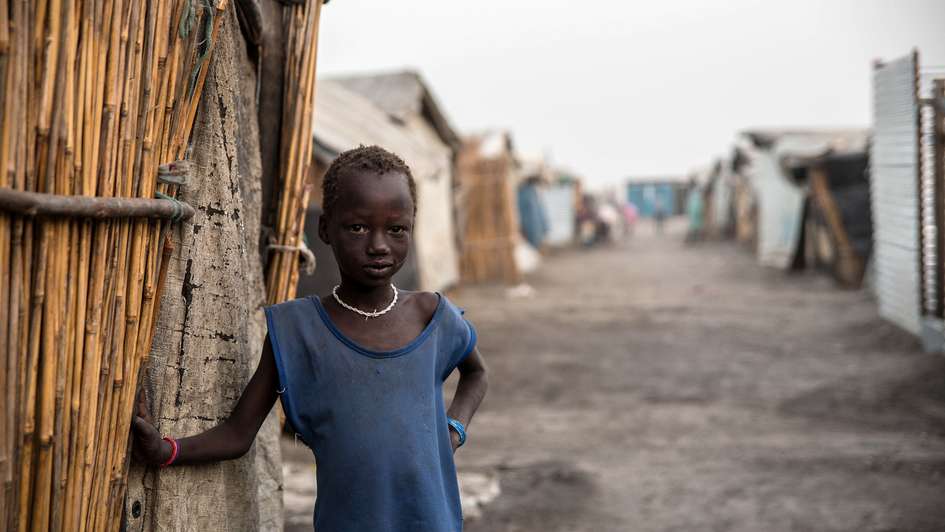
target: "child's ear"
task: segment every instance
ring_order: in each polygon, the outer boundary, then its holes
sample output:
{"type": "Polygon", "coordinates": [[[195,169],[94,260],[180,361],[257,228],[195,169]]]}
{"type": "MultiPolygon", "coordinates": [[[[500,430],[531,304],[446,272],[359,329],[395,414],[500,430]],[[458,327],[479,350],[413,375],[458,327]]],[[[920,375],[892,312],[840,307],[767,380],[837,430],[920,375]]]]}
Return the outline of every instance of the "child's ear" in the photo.
{"type": "Polygon", "coordinates": [[[331,246],[328,236],[328,231],[326,215],[323,213],[319,216],[318,223],[318,235],[320,240],[327,245],[331,246]]]}

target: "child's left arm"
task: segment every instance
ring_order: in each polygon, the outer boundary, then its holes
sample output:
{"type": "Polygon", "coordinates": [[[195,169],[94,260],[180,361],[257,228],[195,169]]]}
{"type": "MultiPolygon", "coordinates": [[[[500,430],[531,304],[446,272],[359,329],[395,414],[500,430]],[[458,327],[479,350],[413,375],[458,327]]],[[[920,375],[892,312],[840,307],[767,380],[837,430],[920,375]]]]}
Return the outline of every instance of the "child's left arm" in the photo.
{"type": "MultiPolygon", "coordinates": [[[[468,427],[474,415],[485,395],[488,387],[486,365],[477,347],[457,366],[460,373],[459,381],[451,404],[447,412],[448,416],[461,422],[464,426],[468,427]]],[[[455,452],[459,445],[459,436],[455,431],[450,430],[452,447],[455,452]]]]}

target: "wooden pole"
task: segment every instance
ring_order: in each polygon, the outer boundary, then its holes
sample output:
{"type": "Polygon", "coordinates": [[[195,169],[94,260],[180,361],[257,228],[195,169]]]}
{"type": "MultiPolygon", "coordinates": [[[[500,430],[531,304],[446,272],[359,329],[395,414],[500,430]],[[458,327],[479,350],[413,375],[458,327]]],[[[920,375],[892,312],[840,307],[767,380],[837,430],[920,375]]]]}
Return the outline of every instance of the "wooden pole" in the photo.
{"type": "Polygon", "coordinates": [[[196,211],[190,205],[176,200],[121,197],[102,197],[63,195],[23,191],[0,187],[0,211],[23,216],[40,216],[75,217],[88,219],[135,218],[157,218],[177,220],[186,220],[192,218],[196,211]]]}

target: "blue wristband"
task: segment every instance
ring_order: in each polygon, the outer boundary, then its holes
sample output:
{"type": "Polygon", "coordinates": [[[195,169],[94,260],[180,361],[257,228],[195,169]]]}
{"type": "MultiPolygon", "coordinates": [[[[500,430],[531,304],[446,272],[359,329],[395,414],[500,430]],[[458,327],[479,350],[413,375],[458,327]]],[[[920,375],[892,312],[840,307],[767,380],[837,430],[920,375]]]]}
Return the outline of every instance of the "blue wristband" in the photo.
{"type": "Polygon", "coordinates": [[[465,428],[463,424],[457,420],[452,418],[448,418],[448,423],[449,427],[456,431],[459,437],[459,446],[461,446],[465,443],[466,439],[466,432],[465,428]]]}

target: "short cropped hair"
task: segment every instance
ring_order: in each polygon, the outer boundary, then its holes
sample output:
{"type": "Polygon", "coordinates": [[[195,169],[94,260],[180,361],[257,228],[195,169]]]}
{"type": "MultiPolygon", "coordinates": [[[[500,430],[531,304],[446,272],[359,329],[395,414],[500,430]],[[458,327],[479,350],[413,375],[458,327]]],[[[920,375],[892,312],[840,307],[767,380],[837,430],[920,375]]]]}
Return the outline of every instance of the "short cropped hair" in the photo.
{"type": "Polygon", "coordinates": [[[324,176],[322,185],[323,195],[322,209],[323,215],[326,219],[330,217],[338,197],[339,182],[356,174],[369,173],[380,175],[396,173],[402,174],[406,177],[411,198],[414,205],[414,213],[416,212],[417,200],[416,185],[409,166],[397,155],[376,145],[366,146],[361,145],[357,148],[351,149],[341,153],[329,166],[324,176]]]}

